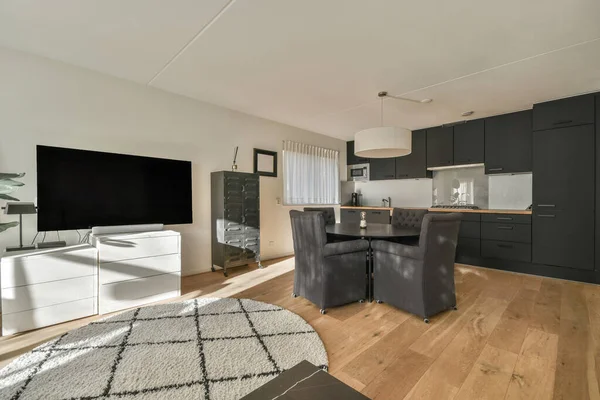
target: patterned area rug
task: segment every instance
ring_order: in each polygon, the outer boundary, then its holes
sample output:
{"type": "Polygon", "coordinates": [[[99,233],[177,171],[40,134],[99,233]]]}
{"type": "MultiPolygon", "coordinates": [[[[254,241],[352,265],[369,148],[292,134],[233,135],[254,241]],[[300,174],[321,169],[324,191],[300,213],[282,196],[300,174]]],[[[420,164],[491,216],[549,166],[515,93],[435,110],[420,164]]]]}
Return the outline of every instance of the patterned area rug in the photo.
{"type": "Polygon", "coordinates": [[[0,371],[0,399],[24,400],[35,399],[53,400],[58,399],[151,399],[203,399],[207,400],[238,399],[305,359],[316,365],[327,368],[328,362],[326,351],[316,332],[298,315],[273,305],[245,299],[219,299],[211,298],[139,308],[104,319],[67,333],[25,354],[0,371]]]}

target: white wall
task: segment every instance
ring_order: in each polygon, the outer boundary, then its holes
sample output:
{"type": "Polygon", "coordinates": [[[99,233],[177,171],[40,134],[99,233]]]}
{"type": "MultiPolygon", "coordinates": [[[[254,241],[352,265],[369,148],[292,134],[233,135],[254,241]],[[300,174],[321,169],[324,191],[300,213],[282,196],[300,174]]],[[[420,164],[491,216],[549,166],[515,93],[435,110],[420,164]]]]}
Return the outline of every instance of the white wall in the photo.
{"type": "MultiPolygon", "coordinates": [[[[239,146],[238,163],[239,171],[252,172],[253,147],[279,151],[279,178],[261,177],[261,226],[262,254],[265,259],[291,254],[293,249],[288,212],[291,208],[276,205],[276,198],[282,196],[281,161],[282,140],[289,139],[340,150],[340,159],[345,161],[345,142],[339,140],[244,114],[50,60],[0,48],[0,172],[26,172],[25,186],[14,194],[22,201],[33,201],[36,196],[35,145],[41,144],[193,161],[193,202],[194,224],[172,227],[183,233],[183,272],[188,275],[210,269],[210,172],[230,169],[234,146],[239,146]]],[[[24,240],[31,241],[36,231],[36,216],[24,216],[24,240]]],[[[18,228],[0,234],[0,248],[18,243],[18,228]]],[[[60,235],[73,244],[77,237],[75,231],[60,235]]],[[[48,233],[48,240],[55,240],[56,233],[48,233]]],[[[4,223],[15,218],[0,216],[4,223]]],[[[156,193],[160,196],[160,184],[156,193]]]]}

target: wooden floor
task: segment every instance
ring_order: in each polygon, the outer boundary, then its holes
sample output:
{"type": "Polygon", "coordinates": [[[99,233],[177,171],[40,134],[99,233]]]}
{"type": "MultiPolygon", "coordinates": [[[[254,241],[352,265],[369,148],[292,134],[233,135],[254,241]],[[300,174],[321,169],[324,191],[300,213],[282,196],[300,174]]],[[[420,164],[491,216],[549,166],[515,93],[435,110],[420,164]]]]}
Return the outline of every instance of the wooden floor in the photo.
{"type": "MultiPolygon", "coordinates": [[[[263,274],[262,283],[252,286],[252,277],[259,271],[252,267],[237,268],[227,279],[220,273],[208,273],[183,278],[183,298],[223,294],[223,289],[240,279],[247,278],[233,297],[250,298],[279,305],[299,314],[316,329],[324,343],[329,357],[331,374],[373,399],[523,399],[531,400],[552,399],[600,399],[599,385],[600,367],[600,286],[516,274],[461,265],[456,265],[458,311],[450,311],[432,318],[429,325],[418,318],[384,304],[353,304],[329,310],[326,315],[321,315],[317,307],[302,298],[291,298],[293,271],[273,277],[263,274]]],[[[65,331],[87,323],[97,317],[93,317],[10,337],[0,339],[0,366],[22,353],[65,331]]],[[[260,271],[277,271],[278,263],[260,271]]]]}

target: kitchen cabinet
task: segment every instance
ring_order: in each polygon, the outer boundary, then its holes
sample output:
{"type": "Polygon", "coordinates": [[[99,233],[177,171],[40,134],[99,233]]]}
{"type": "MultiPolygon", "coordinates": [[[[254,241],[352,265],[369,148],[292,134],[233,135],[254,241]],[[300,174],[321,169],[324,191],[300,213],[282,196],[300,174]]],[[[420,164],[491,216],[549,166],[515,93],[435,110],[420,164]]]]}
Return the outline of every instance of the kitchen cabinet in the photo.
{"type": "Polygon", "coordinates": [[[532,114],[531,110],[528,110],[519,112],[491,117],[485,119],[485,142],[484,144],[485,174],[496,174],[530,172],[532,171],[532,114]]]}
{"type": "Polygon", "coordinates": [[[533,214],[532,231],[532,262],[541,264],[590,270],[594,268],[594,214],[593,210],[584,211],[575,209],[565,210],[554,210],[536,209],[533,214]]]}
{"type": "Polygon", "coordinates": [[[531,262],[531,245],[529,244],[508,242],[504,241],[488,240],[481,240],[481,253],[483,257],[525,262],[531,262]]]}
{"type": "Polygon", "coordinates": [[[386,180],[395,179],[396,173],[395,158],[374,158],[370,160],[370,180],[386,180]]]}
{"type": "Polygon", "coordinates": [[[580,126],[533,132],[533,208],[538,211],[558,209],[563,211],[576,209],[593,211],[595,198],[594,178],[595,160],[595,136],[593,124],[580,126]]]}
{"type": "Polygon", "coordinates": [[[598,121],[595,126],[596,132],[596,146],[595,150],[596,158],[599,162],[596,162],[596,172],[595,181],[596,199],[595,215],[596,221],[596,248],[595,255],[596,253],[595,261],[596,265],[595,270],[600,271],[600,94],[595,96],[596,121],[598,121]]]}
{"type": "Polygon", "coordinates": [[[379,210],[367,209],[366,212],[366,217],[367,223],[374,223],[389,224],[391,216],[389,209],[383,209],[379,210]]]}
{"type": "Polygon", "coordinates": [[[410,155],[395,158],[395,179],[432,178],[432,172],[427,170],[427,130],[417,130],[412,132],[412,150],[410,155]]]}
{"type": "Polygon", "coordinates": [[[494,240],[512,242],[531,243],[531,225],[525,224],[499,223],[483,223],[481,229],[481,237],[485,240],[494,240]]]}
{"type": "Polygon", "coordinates": [[[454,125],[453,160],[454,165],[475,164],[484,162],[484,142],[485,128],[483,119],[468,121],[465,124],[454,125]]]}
{"type": "Polygon", "coordinates": [[[589,124],[594,124],[595,120],[595,107],[594,94],[586,95],[567,98],[548,102],[534,105],[533,110],[533,131],[589,124]]]}
{"type": "Polygon", "coordinates": [[[359,213],[363,210],[357,209],[350,209],[342,208],[340,212],[340,222],[343,223],[352,223],[359,224],[361,218],[359,213]]]}
{"type": "Polygon", "coordinates": [[[427,130],[427,168],[449,166],[453,165],[454,150],[453,127],[435,127],[427,130]]]}
{"type": "Polygon", "coordinates": [[[533,232],[532,236],[533,250],[533,262],[543,264],[580,269],[594,269],[594,231],[595,189],[594,185],[595,175],[595,134],[593,125],[578,126],[533,132],[533,232]]]}
{"type": "Polygon", "coordinates": [[[371,161],[367,158],[364,158],[356,156],[355,157],[354,150],[354,146],[355,142],[353,141],[348,141],[346,144],[346,150],[347,152],[346,157],[347,161],[347,165],[351,165],[368,163],[371,161]]]}

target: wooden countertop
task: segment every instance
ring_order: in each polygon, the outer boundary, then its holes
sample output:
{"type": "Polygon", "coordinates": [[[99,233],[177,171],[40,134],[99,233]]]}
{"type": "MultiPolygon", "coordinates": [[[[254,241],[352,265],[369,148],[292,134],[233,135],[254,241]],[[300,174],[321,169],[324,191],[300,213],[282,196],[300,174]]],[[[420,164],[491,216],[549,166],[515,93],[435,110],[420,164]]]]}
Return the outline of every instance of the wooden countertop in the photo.
{"type": "MultiPolygon", "coordinates": [[[[531,215],[533,211],[529,210],[523,210],[513,209],[509,210],[503,209],[462,209],[440,208],[427,208],[428,211],[445,212],[475,213],[486,214],[510,214],[531,215]]],[[[348,209],[383,210],[387,210],[391,212],[394,208],[390,207],[364,206],[359,207],[349,206],[341,206],[342,209],[348,209]]],[[[423,207],[399,207],[397,208],[412,209],[426,209],[423,207]]]]}

